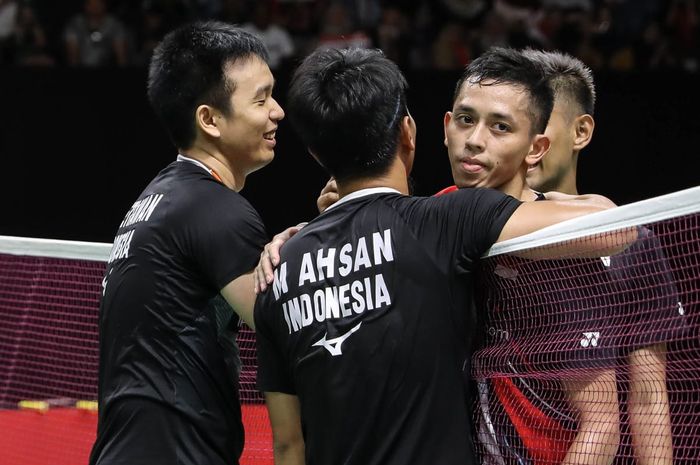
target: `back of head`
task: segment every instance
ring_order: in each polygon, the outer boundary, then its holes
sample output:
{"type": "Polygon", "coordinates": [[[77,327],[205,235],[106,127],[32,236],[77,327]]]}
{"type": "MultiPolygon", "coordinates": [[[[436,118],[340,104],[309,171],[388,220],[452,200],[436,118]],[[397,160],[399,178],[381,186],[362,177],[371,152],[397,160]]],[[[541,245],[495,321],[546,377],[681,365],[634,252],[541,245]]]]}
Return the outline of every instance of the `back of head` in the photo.
{"type": "Polygon", "coordinates": [[[148,79],[148,97],[155,112],[165,126],[176,147],[183,149],[189,148],[195,140],[194,112],[199,105],[206,104],[213,106],[227,116],[236,109],[230,108],[230,97],[235,88],[236,83],[227,81],[225,74],[226,67],[240,60],[246,60],[255,57],[266,62],[268,58],[267,51],[261,41],[253,35],[226,23],[213,21],[209,22],[197,22],[185,25],[168,33],[155,49],[150,63],[148,79]]]}
{"type": "Polygon", "coordinates": [[[593,116],[596,96],[592,71],[580,60],[570,55],[560,52],[526,49],[522,51],[526,57],[542,66],[556,98],[565,98],[568,102],[576,105],[577,114],[588,114],[593,116]]]}
{"type": "Polygon", "coordinates": [[[387,171],[395,155],[402,117],[407,114],[405,93],[407,83],[397,65],[387,58],[378,50],[356,49],[319,49],[308,56],[294,73],[287,101],[288,111],[292,124],[305,144],[329,173],[340,181],[381,175],[387,171]]]}
{"type": "Polygon", "coordinates": [[[464,83],[477,84],[482,86],[499,85],[510,85],[519,87],[528,92],[531,104],[528,111],[532,125],[531,130],[532,134],[544,133],[553,107],[553,94],[547,83],[543,67],[536,62],[527,58],[520,51],[510,48],[494,47],[489,49],[469,64],[465,69],[457,84],[453,98],[453,101],[457,99],[464,83]]]}

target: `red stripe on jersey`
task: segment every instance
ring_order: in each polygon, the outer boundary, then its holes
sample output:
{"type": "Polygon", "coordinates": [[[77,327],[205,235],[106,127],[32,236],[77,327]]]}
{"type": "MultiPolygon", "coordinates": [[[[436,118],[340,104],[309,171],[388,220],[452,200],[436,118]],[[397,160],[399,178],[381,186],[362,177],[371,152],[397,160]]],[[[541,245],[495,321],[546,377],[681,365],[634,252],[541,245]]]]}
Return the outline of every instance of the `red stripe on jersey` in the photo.
{"type": "Polygon", "coordinates": [[[455,185],[442,189],[433,196],[438,196],[450,193],[455,191],[459,188],[455,185]]]}
{"type": "Polygon", "coordinates": [[[495,393],[515,428],[523,444],[536,465],[551,465],[560,464],[564,458],[575,436],[575,432],[563,427],[559,422],[551,418],[527,399],[524,393],[508,378],[492,378],[492,383],[495,393]]]}

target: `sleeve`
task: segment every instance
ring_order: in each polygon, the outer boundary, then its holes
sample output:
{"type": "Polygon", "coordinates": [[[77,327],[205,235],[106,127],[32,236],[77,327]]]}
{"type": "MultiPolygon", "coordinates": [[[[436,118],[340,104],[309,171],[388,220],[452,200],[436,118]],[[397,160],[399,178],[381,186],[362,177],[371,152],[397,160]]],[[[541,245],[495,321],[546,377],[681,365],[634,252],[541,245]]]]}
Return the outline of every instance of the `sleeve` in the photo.
{"type": "Polygon", "coordinates": [[[499,191],[488,188],[475,188],[471,189],[460,189],[452,194],[436,198],[436,200],[444,199],[442,208],[446,208],[456,224],[452,226],[453,231],[445,232],[452,235],[451,241],[455,244],[456,248],[453,252],[456,256],[461,266],[470,268],[497,240],[504,226],[521,203],[520,201],[499,191]]]}
{"type": "Polygon", "coordinates": [[[203,197],[203,201],[195,211],[194,217],[188,219],[191,248],[191,255],[201,269],[213,282],[219,290],[241,275],[253,270],[259,260],[261,252],[267,240],[267,235],[261,219],[258,214],[248,202],[236,192],[229,191],[223,195],[215,197],[211,195],[203,197]]]}
{"type": "Polygon", "coordinates": [[[506,223],[513,213],[522,203],[518,200],[491,188],[466,188],[457,190],[449,194],[416,200],[406,212],[405,222],[414,232],[421,243],[430,248],[427,254],[435,258],[435,264],[439,267],[448,267],[461,273],[473,270],[474,265],[497,239],[506,223]]]}
{"type": "Polygon", "coordinates": [[[274,342],[274,330],[269,324],[267,316],[275,313],[274,303],[269,292],[260,296],[256,301],[254,313],[256,332],[257,364],[258,364],[256,384],[259,391],[264,392],[279,392],[296,395],[296,392],[289,368],[282,351],[274,342]]]}
{"type": "Polygon", "coordinates": [[[470,259],[477,260],[496,242],[503,228],[514,212],[522,203],[518,200],[495,189],[473,189],[470,197],[466,197],[465,202],[471,199],[471,205],[468,209],[469,214],[463,228],[466,238],[472,240],[463,240],[463,257],[470,259]]]}

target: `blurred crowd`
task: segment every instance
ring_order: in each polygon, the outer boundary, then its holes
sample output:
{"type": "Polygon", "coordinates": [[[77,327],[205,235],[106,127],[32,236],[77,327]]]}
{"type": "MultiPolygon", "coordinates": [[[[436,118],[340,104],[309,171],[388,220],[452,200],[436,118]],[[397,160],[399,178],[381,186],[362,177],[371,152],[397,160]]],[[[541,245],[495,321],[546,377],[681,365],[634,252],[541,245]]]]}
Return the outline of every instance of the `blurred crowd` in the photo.
{"type": "Polygon", "coordinates": [[[0,0],[0,64],[7,66],[62,66],[95,67],[145,66],[155,46],[165,33],[184,22],[196,19],[219,19],[238,24],[261,37],[270,51],[272,68],[287,66],[317,47],[379,47],[404,69],[458,70],[490,46],[497,45],[561,50],[578,57],[595,70],[626,71],[668,69],[697,73],[700,66],[700,0],[307,0],[0,0]]]}

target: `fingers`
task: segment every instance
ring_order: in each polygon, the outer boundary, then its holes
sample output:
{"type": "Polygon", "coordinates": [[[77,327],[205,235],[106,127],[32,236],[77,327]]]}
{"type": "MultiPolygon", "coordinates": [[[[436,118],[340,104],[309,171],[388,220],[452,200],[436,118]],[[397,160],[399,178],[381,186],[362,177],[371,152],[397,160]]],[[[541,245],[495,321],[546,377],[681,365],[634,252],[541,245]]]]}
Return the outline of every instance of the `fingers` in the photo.
{"type": "Polygon", "coordinates": [[[261,254],[259,262],[255,269],[254,278],[256,294],[264,292],[274,279],[274,270],[280,261],[280,251],[282,247],[286,242],[303,228],[307,223],[304,222],[292,227],[290,227],[273,237],[272,241],[265,246],[261,254]]]}
{"type": "Polygon", "coordinates": [[[335,203],[339,200],[339,196],[336,182],[334,178],[330,178],[329,180],[322,190],[317,200],[317,206],[320,214],[324,211],[330,206],[335,203]]]}
{"type": "Polygon", "coordinates": [[[267,283],[264,269],[262,263],[267,260],[265,251],[263,251],[259,262],[254,271],[254,275],[255,293],[258,294],[265,291],[267,287],[267,283]]]}

